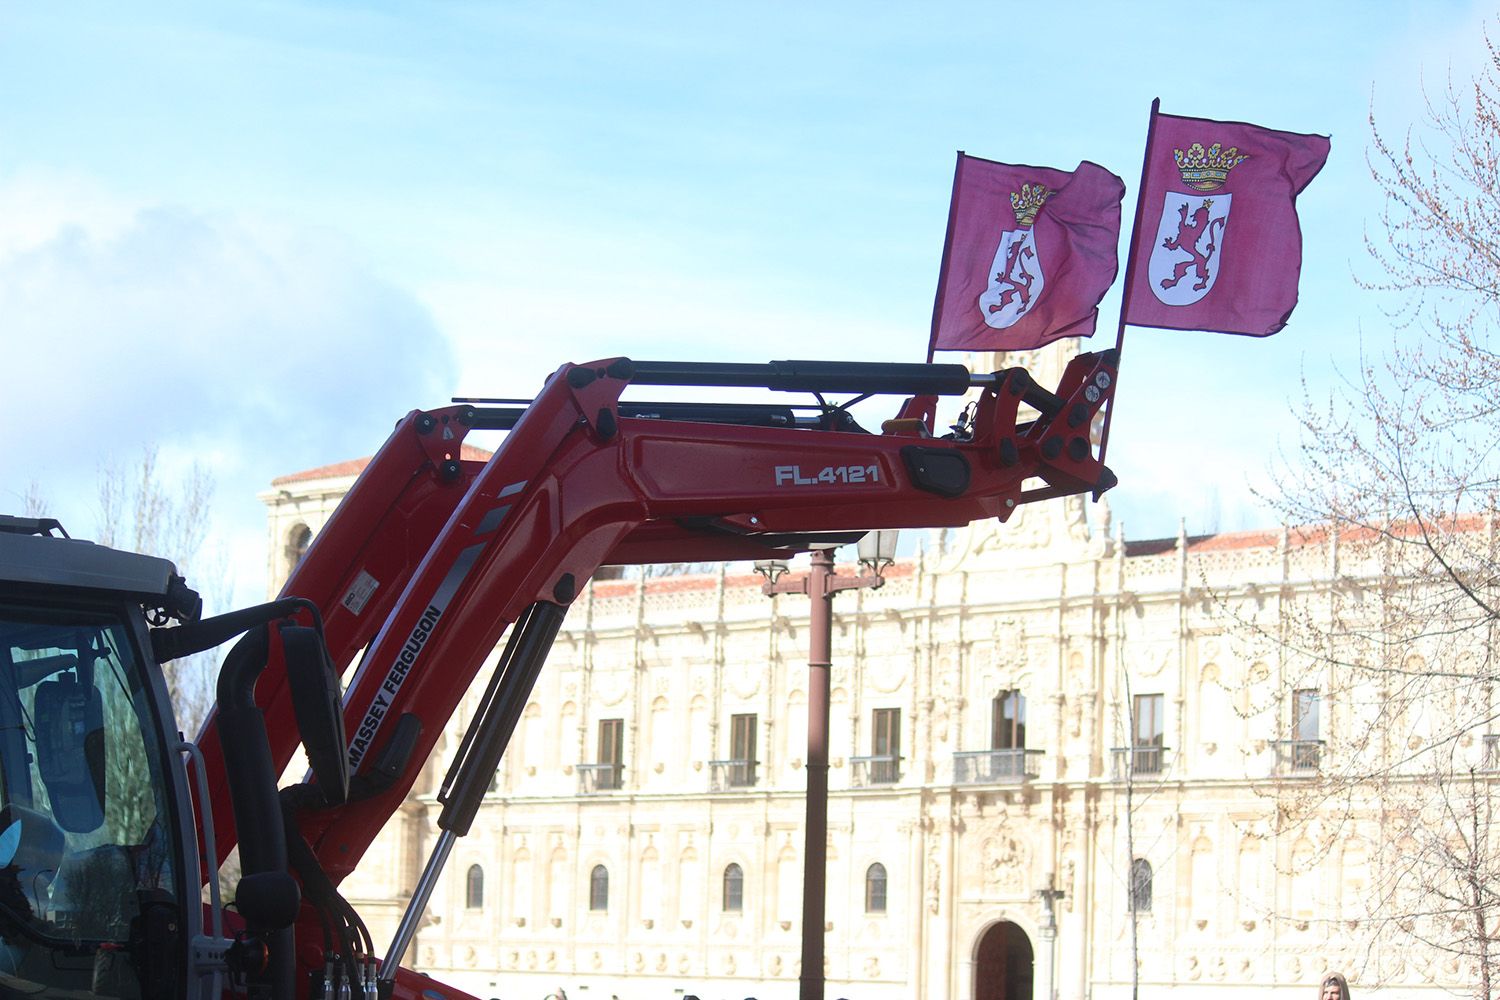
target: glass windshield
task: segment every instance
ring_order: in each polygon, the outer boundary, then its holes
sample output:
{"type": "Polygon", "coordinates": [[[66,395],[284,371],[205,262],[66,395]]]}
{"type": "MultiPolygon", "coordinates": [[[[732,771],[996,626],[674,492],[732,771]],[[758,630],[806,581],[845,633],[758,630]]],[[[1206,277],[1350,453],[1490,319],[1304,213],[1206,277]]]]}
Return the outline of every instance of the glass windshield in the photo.
{"type": "Polygon", "coordinates": [[[63,614],[0,604],[0,997],[32,995],[40,984],[88,996],[133,997],[142,996],[135,953],[143,945],[144,911],[174,900],[177,882],[163,775],[162,746],[155,736],[148,692],[122,621],[110,616],[83,613],[63,614]]]}

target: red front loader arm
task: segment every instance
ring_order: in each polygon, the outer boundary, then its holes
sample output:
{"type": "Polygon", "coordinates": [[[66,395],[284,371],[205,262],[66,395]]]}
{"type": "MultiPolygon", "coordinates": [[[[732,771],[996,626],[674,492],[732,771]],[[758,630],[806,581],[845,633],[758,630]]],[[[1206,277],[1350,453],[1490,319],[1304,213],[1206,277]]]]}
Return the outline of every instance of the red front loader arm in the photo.
{"type": "Polygon", "coordinates": [[[1108,393],[1088,401],[1082,389],[1115,374],[1098,356],[1084,355],[1069,368],[1076,391],[1054,420],[1016,427],[1024,372],[983,393],[973,436],[963,442],[894,435],[678,422],[617,416],[617,402],[629,379],[629,362],[605,362],[559,369],[470,486],[414,573],[349,686],[345,718],[356,773],[377,749],[386,723],[411,712],[423,723],[409,767],[379,795],[308,816],[304,830],[335,883],[348,873],[403,798],[454,709],[508,626],[537,601],[567,606],[598,567],[624,555],[664,555],[681,560],[746,557],[757,551],[756,536],[898,527],[960,526],[983,517],[1006,517],[1022,497],[1023,482],[1038,477],[1069,493],[1092,489],[1106,477],[1087,445],[1088,424],[1108,393]]]}
{"type": "MultiPolygon", "coordinates": [[[[968,429],[952,438],[932,439],[911,419],[878,436],[854,430],[732,424],[638,416],[619,397],[643,367],[658,377],[667,368],[618,359],[561,368],[520,416],[499,450],[482,466],[457,462],[461,437],[484,412],[460,407],[408,416],[350,491],[283,591],[308,598],[322,608],[330,652],[339,668],[370,644],[343,701],[350,761],[363,793],[343,806],[302,811],[300,829],[335,885],[347,875],[405,796],[450,716],[508,627],[537,608],[552,608],[554,634],[564,609],[601,564],[758,558],[806,548],[819,538],[880,528],[960,526],[987,516],[1006,519],[1019,502],[1109,488],[1114,478],[1095,458],[1087,438],[1092,420],[1111,395],[1116,357],[1109,352],[1073,358],[1055,395],[1039,391],[1020,368],[976,378],[984,386],[968,429]],[[376,761],[390,765],[397,736],[405,747],[382,780],[372,780],[376,761]],[[1041,417],[1017,423],[1022,400],[1041,406],[1041,417]]],[[[283,665],[272,662],[259,682],[256,701],[265,708],[275,764],[283,768],[298,743],[283,665]]],[[[211,718],[201,741],[209,761],[221,855],[234,842],[222,767],[211,718]]],[[[534,678],[497,677],[496,684],[524,684],[514,695],[524,702],[534,678]]],[[[913,398],[905,412],[928,411],[930,407],[913,398]]]]}

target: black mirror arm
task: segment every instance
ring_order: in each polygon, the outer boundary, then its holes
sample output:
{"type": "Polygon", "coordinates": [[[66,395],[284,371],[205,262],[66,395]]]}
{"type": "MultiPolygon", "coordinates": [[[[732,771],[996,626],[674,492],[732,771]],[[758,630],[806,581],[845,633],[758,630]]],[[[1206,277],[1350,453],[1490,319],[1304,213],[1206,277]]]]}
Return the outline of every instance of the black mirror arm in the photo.
{"type": "Polygon", "coordinates": [[[314,603],[304,598],[290,597],[220,615],[178,627],[153,630],[151,634],[152,649],[157,661],[162,663],[213,648],[256,626],[303,611],[307,612],[313,620],[313,626],[321,637],[323,628],[320,612],[314,603]]]}

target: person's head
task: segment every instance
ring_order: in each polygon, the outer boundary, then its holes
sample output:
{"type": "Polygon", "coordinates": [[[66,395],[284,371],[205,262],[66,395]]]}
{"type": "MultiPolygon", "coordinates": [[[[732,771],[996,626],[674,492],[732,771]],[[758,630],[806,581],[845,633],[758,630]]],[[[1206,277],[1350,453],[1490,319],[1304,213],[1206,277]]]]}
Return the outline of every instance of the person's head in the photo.
{"type": "Polygon", "coordinates": [[[1330,972],[1322,978],[1318,994],[1319,1000],[1350,1000],[1350,991],[1345,977],[1338,973],[1330,972]]]}

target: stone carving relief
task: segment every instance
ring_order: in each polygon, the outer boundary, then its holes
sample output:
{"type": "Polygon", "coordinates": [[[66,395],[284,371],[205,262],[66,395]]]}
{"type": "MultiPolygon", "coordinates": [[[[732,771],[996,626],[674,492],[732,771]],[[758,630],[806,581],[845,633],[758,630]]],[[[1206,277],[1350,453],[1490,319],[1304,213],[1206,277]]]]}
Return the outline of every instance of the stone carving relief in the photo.
{"type": "Polygon", "coordinates": [[[752,669],[743,670],[726,670],[723,675],[729,690],[735,697],[746,700],[754,697],[760,690],[763,674],[762,670],[752,669]]]}
{"type": "Polygon", "coordinates": [[[1052,544],[1054,512],[1050,509],[1051,505],[1021,505],[1002,528],[994,521],[975,522],[969,529],[974,535],[970,550],[976,556],[992,550],[1028,548],[1033,549],[1045,549],[1052,544]]]}
{"type": "Polygon", "coordinates": [[[981,850],[985,886],[1001,894],[1014,895],[1023,893],[1024,874],[1028,870],[1031,852],[1025,843],[1007,823],[1002,823],[999,829],[984,840],[981,850]]]}
{"type": "Polygon", "coordinates": [[[1067,663],[1067,690],[1074,691],[1084,690],[1087,686],[1086,665],[1083,653],[1075,650],[1068,654],[1067,663]]]}
{"type": "Polygon", "coordinates": [[[865,663],[865,677],[872,688],[884,694],[891,694],[902,688],[906,683],[910,674],[907,664],[897,658],[883,656],[866,658],[865,663]]]}
{"type": "Polygon", "coordinates": [[[946,699],[956,697],[959,693],[959,673],[957,668],[950,658],[944,658],[938,665],[936,684],[936,692],[938,697],[946,699]]]}
{"type": "Polygon", "coordinates": [[[992,625],[992,636],[995,648],[994,657],[999,660],[1021,666],[1025,665],[1025,647],[1026,637],[1022,623],[1013,619],[995,618],[992,625]]]}
{"type": "Polygon", "coordinates": [[[946,744],[949,739],[949,713],[946,703],[940,701],[935,704],[932,717],[932,730],[933,740],[940,744],[946,744]]]}
{"type": "Polygon", "coordinates": [[[605,706],[619,705],[629,694],[632,678],[629,673],[622,671],[600,671],[595,672],[591,693],[592,699],[605,706]]]}
{"type": "Polygon", "coordinates": [[[940,908],[940,890],[942,869],[938,854],[938,843],[934,839],[928,843],[926,862],[926,888],[927,906],[929,913],[934,915],[938,913],[940,908]]]}
{"type": "Polygon", "coordinates": [[[1144,677],[1154,677],[1160,675],[1173,659],[1174,647],[1165,643],[1148,645],[1144,643],[1138,652],[1133,651],[1129,658],[1132,662],[1134,674],[1144,677]]]}

